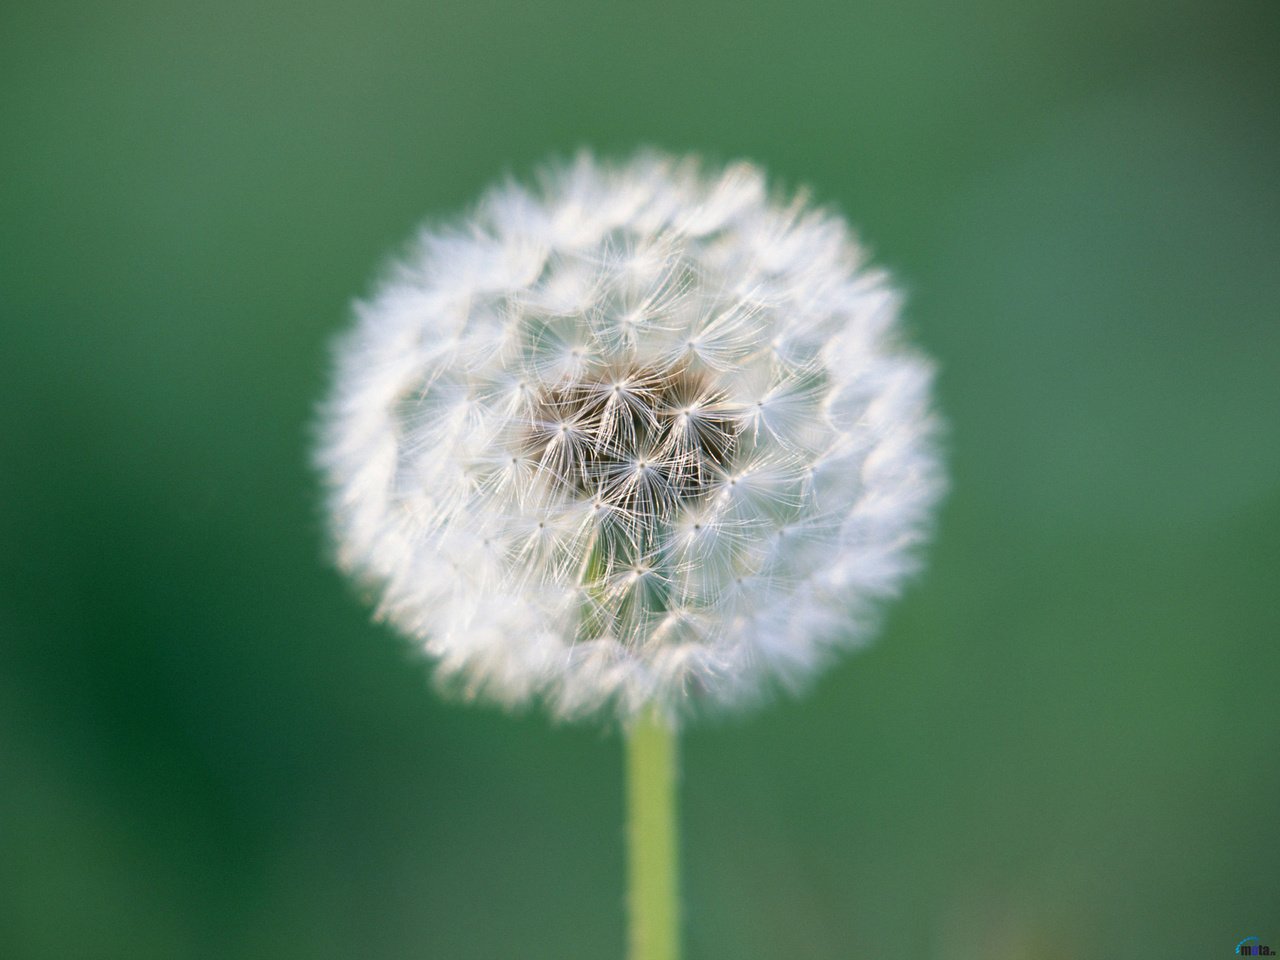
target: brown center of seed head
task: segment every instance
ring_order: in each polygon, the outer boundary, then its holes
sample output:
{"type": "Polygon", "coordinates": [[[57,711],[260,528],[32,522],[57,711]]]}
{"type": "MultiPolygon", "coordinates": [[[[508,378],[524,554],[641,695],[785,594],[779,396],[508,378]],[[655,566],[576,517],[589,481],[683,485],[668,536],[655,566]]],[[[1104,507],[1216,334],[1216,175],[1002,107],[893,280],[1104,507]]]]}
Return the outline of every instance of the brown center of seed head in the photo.
{"type": "Polygon", "coordinates": [[[706,374],[683,367],[663,371],[652,368],[620,368],[545,388],[536,401],[526,449],[552,476],[582,499],[590,499],[644,525],[667,518],[675,507],[698,502],[731,464],[741,426],[724,395],[709,385],[706,374]]]}

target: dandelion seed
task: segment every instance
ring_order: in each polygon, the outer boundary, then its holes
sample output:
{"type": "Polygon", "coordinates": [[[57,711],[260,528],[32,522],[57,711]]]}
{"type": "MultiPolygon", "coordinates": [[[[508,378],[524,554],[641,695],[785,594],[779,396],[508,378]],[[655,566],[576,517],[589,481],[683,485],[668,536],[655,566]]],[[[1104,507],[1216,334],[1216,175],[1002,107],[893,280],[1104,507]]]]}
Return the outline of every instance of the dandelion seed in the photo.
{"type": "Polygon", "coordinates": [[[379,610],[435,659],[439,676],[470,695],[514,705],[539,697],[561,718],[612,710],[627,720],[648,709],[674,720],[699,707],[739,709],[775,687],[799,687],[838,651],[865,641],[878,603],[900,589],[942,487],[930,402],[931,365],[899,341],[896,295],[885,273],[865,268],[865,255],[842,220],[799,199],[783,206],[768,199],[761,172],[744,163],[709,172],[694,162],[649,153],[613,166],[584,154],[568,165],[547,167],[534,190],[508,183],[487,194],[469,219],[423,232],[415,248],[358,310],[358,325],[338,344],[335,385],[324,409],[318,459],[326,479],[339,562],[380,592],[379,610]]]}

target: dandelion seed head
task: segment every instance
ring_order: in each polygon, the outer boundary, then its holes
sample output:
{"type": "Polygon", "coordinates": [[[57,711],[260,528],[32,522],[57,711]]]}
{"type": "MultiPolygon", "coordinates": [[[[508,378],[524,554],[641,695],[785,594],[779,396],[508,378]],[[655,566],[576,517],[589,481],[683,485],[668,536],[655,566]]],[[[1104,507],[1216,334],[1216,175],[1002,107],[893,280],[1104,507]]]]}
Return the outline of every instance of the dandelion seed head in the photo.
{"type": "Polygon", "coordinates": [[[317,459],[325,478],[338,563],[376,589],[379,614],[421,645],[443,681],[467,695],[515,706],[539,698],[560,718],[657,708],[673,719],[708,708],[740,709],[775,687],[798,689],[838,652],[868,639],[879,607],[910,575],[943,484],[930,399],[932,366],[900,341],[897,295],[884,271],[872,269],[843,220],[806,202],[770,199],[761,171],[745,163],[710,171],[695,161],[648,153],[615,165],[585,155],[543,170],[534,189],[508,182],[489,192],[465,221],[426,229],[368,300],[357,306],[357,324],[338,344],[334,385],[323,410],[317,459]]]}

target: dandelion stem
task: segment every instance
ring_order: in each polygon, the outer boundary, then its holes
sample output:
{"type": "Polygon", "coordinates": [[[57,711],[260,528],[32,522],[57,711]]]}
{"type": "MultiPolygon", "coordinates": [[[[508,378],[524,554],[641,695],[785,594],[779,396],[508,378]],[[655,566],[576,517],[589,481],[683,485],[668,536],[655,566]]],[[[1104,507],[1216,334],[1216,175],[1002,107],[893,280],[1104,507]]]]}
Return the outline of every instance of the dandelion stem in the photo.
{"type": "Polygon", "coordinates": [[[677,733],[655,710],[641,715],[627,731],[628,826],[629,869],[630,960],[679,960],[678,858],[676,821],[677,733]]]}

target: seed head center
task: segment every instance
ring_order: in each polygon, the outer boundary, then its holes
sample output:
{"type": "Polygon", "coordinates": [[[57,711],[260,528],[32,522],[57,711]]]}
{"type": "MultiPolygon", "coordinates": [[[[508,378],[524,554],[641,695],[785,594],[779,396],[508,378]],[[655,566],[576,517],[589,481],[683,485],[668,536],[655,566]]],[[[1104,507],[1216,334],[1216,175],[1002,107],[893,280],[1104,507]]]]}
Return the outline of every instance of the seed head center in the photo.
{"type": "Polygon", "coordinates": [[[636,367],[565,380],[538,392],[527,438],[526,451],[547,473],[551,483],[570,496],[610,508],[646,526],[670,519],[674,510],[705,498],[713,481],[731,469],[740,431],[740,419],[705,374],[683,367],[662,370],[636,367]]]}

